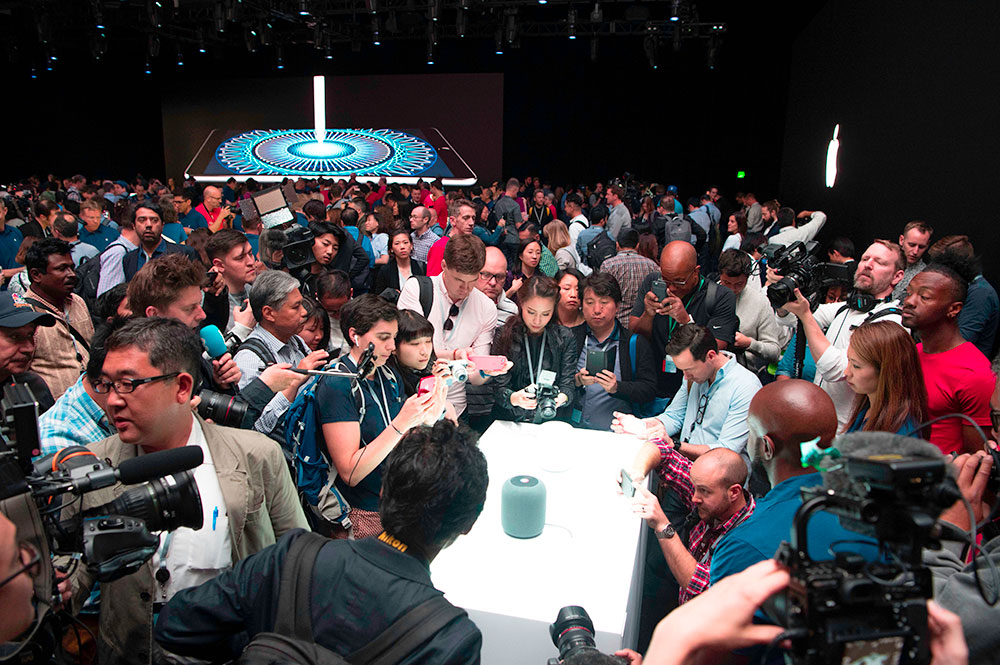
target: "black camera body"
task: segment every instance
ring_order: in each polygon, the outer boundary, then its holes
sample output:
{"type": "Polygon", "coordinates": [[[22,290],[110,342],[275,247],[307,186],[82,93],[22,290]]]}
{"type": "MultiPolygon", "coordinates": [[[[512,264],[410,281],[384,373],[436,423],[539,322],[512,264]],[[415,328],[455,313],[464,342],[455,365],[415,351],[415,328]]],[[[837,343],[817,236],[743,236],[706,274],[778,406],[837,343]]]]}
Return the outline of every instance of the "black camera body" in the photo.
{"type": "MultiPolygon", "coordinates": [[[[548,665],[558,665],[579,655],[589,652],[600,653],[596,646],[593,623],[586,610],[579,606],[565,606],[558,611],[556,620],[549,627],[550,636],[554,645],[558,650],[558,656],[548,660],[548,665]]],[[[618,657],[610,657],[625,665],[626,660],[618,657]]]]}
{"type": "Polygon", "coordinates": [[[544,370],[539,373],[538,379],[534,386],[534,395],[536,402],[534,421],[536,423],[546,422],[555,418],[557,414],[557,408],[556,404],[559,393],[558,387],[554,384],[556,376],[554,372],[548,370],[544,370]]]}
{"type": "Polygon", "coordinates": [[[792,578],[788,590],[769,599],[764,606],[765,612],[791,634],[791,660],[798,665],[831,665],[846,662],[861,662],[867,657],[885,658],[874,662],[920,665],[930,662],[926,602],[933,592],[931,573],[921,562],[921,549],[932,543],[936,521],[942,510],[960,498],[956,484],[947,474],[944,460],[893,456],[876,456],[864,458],[845,458],[845,471],[850,483],[846,489],[802,488],[803,501],[794,518],[791,542],[783,542],[774,558],[788,567],[792,578]],[[889,554],[886,562],[869,562],[857,554],[841,552],[831,561],[812,561],[808,554],[807,527],[810,516],[820,509],[836,514],[845,528],[877,539],[881,549],[889,554]]]}
{"type": "Polygon", "coordinates": [[[308,228],[296,225],[285,231],[287,241],[283,248],[283,265],[291,271],[306,267],[315,262],[315,258],[312,251],[314,235],[308,228]]]}
{"type": "Polygon", "coordinates": [[[762,248],[762,252],[767,258],[767,266],[783,276],[780,280],[767,288],[767,296],[773,307],[780,308],[794,299],[794,291],[796,287],[807,299],[822,288],[840,285],[851,286],[853,282],[854,264],[823,263],[815,253],[819,246],[816,242],[804,243],[799,241],[787,246],[776,244],[769,244],[762,248]]]}

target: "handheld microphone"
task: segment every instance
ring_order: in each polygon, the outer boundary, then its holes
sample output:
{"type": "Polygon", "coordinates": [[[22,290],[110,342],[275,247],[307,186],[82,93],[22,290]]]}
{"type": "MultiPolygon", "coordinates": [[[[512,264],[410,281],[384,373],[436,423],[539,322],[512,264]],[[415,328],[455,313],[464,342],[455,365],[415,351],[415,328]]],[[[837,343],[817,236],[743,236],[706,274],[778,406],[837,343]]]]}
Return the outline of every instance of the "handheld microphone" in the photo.
{"type": "Polygon", "coordinates": [[[230,351],[221,332],[217,326],[213,325],[203,326],[199,333],[205,349],[211,359],[216,359],[224,355],[230,351]]]}
{"type": "Polygon", "coordinates": [[[86,468],[94,468],[89,465],[82,465],[70,470],[72,492],[79,494],[110,486],[117,482],[128,485],[140,483],[192,469],[202,464],[204,457],[202,448],[194,446],[185,446],[179,448],[160,451],[139,457],[125,460],[116,468],[112,468],[93,456],[95,463],[99,468],[87,472],[86,468]]]}

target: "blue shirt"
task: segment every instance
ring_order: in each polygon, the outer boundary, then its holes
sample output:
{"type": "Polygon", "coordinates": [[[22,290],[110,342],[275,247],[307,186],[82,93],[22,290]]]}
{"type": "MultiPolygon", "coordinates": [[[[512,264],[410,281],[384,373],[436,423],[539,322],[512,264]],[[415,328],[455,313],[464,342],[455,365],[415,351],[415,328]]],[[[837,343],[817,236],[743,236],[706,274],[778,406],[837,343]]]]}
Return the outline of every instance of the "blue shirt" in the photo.
{"type": "Polygon", "coordinates": [[[747,416],[750,402],[762,385],[756,375],[740,365],[731,353],[723,351],[728,360],[717,372],[712,382],[689,384],[687,378],[683,379],[680,387],[665,412],[658,417],[665,426],[667,434],[693,445],[706,445],[710,448],[725,447],[741,454],[749,468],[749,458],[746,448],[748,433],[747,416]]]}
{"type": "Polygon", "coordinates": [[[178,223],[180,223],[183,227],[192,229],[199,228],[207,228],[207,223],[204,217],[193,208],[185,215],[179,215],[178,223]]]}
{"type": "MultiPolygon", "coordinates": [[[[580,412],[580,426],[590,429],[605,431],[610,429],[614,411],[632,413],[631,404],[609,393],[598,384],[594,384],[584,387],[582,401],[573,409],[580,412]]],[[[611,353],[614,359],[613,372],[617,381],[621,381],[621,373],[618,348],[621,330],[616,320],[612,333],[603,342],[599,342],[588,327],[584,345],[577,361],[577,372],[586,368],[588,350],[603,350],[611,353]]]]}
{"type": "Polygon", "coordinates": [[[162,235],[167,237],[174,241],[176,244],[183,244],[187,237],[183,224],[179,223],[173,223],[165,224],[162,231],[162,235]]]}
{"type": "MultiPolygon", "coordinates": [[[[791,376],[794,366],[794,358],[795,346],[797,335],[797,331],[793,335],[784,353],[777,366],[776,376],[791,376]]],[[[812,382],[816,373],[816,364],[811,352],[807,343],[805,347],[803,362],[802,374],[801,379],[812,382]]]]}
{"type": "MultiPolygon", "coordinates": [[[[864,407],[847,430],[846,433],[856,432],[861,431],[867,418],[869,407],[864,407]]],[[[910,436],[919,425],[912,417],[909,417],[895,433],[902,436],[910,436]]]]}
{"type": "Polygon", "coordinates": [[[14,260],[23,240],[23,236],[18,229],[8,225],[0,233],[0,268],[8,269],[22,266],[14,260]]]}
{"type": "Polygon", "coordinates": [[[41,442],[41,457],[73,445],[85,446],[102,440],[115,434],[115,430],[110,424],[105,413],[97,403],[92,399],[83,386],[82,375],[55,403],[52,407],[38,418],[39,437],[41,442]]]}
{"type": "Polygon", "coordinates": [[[359,240],[359,235],[362,247],[369,256],[369,268],[374,268],[375,255],[371,240],[367,235],[360,234],[358,227],[354,226],[345,226],[344,230],[352,236],[356,242],[359,240]]]}
{"type": "MultiPolygon", "coordinates": [[[[789,478],[777,484],[762,498],[758,500],[753,514],[743,523],[721,539],[712,558],[711,585],[725,577],[742,571],[754,564],[772,557],[782,541],[789,541],[795,513],[802,504],[801,488],[823,485],[821,473],[810,473],[789,478]]],[[[814,560],[823,561],[835,558],[830,549],[856,552],[868,560],[878,559],[877,541],[843,527],[836,516],[826,511],[815,511],[808,523],[807,538],[809,555],[814,560]],[[844,542],[861,540],[868,544],[844,542]]]]}
{"type": "Polygon", "coordinates": [[[980,274],[969,284],[965,301],[958,318],[958,322],[963,338],[973,343],[987,358],[991,357],[991,353],[1000,317],[1000,300],[994,287],[980,274]]]}
{"type": "Polygon", "coordinates": [[[88,244],[93,246],[100,252],[104,251],[108,246],[112,242],[120,236],[120,232],[102,223],[95,232],[88,231],[82,224],[79,227],[79,238],[82,243],[88,244]]]}
{"type": "Polygon", "coordinates": [[[246,233],[246,239],[251,244],[252,252],[255,257],[258,255],[259,245],[259,235],[257,234],[246,233]]]}
{"type": "MultiPolygon", "coordinates": [[[[391,420],[400,412],[403,400],[402,379],[395,370],[385,367],[376,371],[373,378],[359,381],[360,400],[365,410],[363,419],[358,408],[359,400],[351,390],[351,381],[345,378],[325,377],[320,381],[315,394],[320,424],[340,422],[358,422],[360,426],[360,438],[358,445],[362,448],[372,442],[385,430],[390,427],[391,420]]],[[[352,488],[337,475],[335,483],[351,507],[376,512],[381,489],[381,477],[385,462],[383,462],[352,488]]],[[[357,370],[354,361],[348,356],[344,356],[339,364],[351,371],[357,370]]],[[[331,468],[332,475],[338,473],[331,468]]]]}

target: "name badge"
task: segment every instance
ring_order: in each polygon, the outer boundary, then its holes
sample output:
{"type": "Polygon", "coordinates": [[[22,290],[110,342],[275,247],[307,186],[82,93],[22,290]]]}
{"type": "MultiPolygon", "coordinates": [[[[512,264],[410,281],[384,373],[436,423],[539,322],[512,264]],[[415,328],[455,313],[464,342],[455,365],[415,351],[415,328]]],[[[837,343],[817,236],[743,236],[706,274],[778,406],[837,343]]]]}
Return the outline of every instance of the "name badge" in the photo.
{"type": "Polygon", "coordinates": [[[671,356],[665,356],[663,366],[663,372],[669,374],[676,373],[677,369],[673,361],[671,356]]]}

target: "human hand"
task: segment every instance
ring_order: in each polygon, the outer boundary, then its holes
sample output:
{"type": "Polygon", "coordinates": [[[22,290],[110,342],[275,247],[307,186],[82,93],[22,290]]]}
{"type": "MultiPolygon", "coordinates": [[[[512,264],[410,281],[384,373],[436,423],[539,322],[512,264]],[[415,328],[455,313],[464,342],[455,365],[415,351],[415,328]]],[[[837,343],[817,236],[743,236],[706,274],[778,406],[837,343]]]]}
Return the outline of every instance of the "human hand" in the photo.
{"type": "Polygon", "coordinates": [[[66,572],[55,566],[53,570],[56,584],[57,602],[53,609],[57,611],[63,609],[68,609],[73,593],[71,580],[66,572]]]}
{"type": "Polygon", "coordinates": [[[310,353],[298,363],[297,369],[314,370],[319,369],[325,364],[329,357],[329,353],[325,350],[318,350],[310,353]]]}
{"type": "Polygon", "coordinates": [[[766,285],[768,286],[776,283],[781,280],[783,276],[772,268],[767,266],[766,271],[766,285]]]}
{"type": "Polygon", "coordinates": [[[519,407],[528,410],[534,410],[536,407],[536,401],[533,393],[529,393],[526,389],[521,389],[511,394],[510,399],[511,406],[519,407]]]}
{"type": "Polygon", "coordinates": [[[588,386],[592,385],[597,381],[596,377],[592,376],[584,369],[575,373],[574,378],[575,385],[580,386],[588,386]]]}
{"type": "Polygon", "coordinates": [[[945,609],[932,600],[927,601],[927,623],[930,636],[931,665],[967,665],[969,653],[960,618],[958,615],[945,609]]]}
{"type": "Polygon", "coordinates": [[[523,283],[523,278],[515,278],[512,280],[511,287],[507,290],[508,297],[519,290],[523,283]]]}
{"type": "Polygon", "coordinates": [[[670,524],[661,507],[658,498],[646,489],[640,485],[635,485],[635,481],[633,478],[633,483],[635,487],[635,494],[632,500],[633,513],[644,519],[648,525],[655,531],[660,531],[670,524]]]}
{"type": "Polygon", "coordinates": [[[265,368],[257,377],[275,393],[282,392],[290,388],[298,388],[309,376],[292,371],[290,363],[276,363],[265,368]]]}
{"type": "Polygon", "coordinates": [[[609,394],[616,394],[618,387],[618,383],[614,373],[608,370],[603,370],[594,377],[597,383],[609,394]]]}
{"type": "Polygon", "coordinates": [[[250,308],[248,300],[244,300],[242,305],[234,307],[232,311],[234,322],[245,326],[252,329],[256,324],[256,322],[251,308],[250,308]]]}
{"type": "MultiPolygon", "coordinates": [[[[626,470],[632,482],[633,486],[637,487],[645,483],[645,471],[638,467],[633,467],[626,470]]],[[[622,478],[621,469],[616,474],[616,488],[617,494],[622,495],[623,493],[621,488],[622,478]]]]}
{"type": "Polygon", "coordinates": [[[684,307],[682,300],[678,297],[673,295],[668,289],[667,296],[662,302],[659,309],[659,313],[669,316],[681,324],[691,323],[692,319],[684,307]]]}
{"type": "Polygon", "coordinates": [[[752,338],[748,337],[737,331],[735,334],[734,347],[738,349],[745,349],[749,347],[753,340],[752,338]]]}
{"type": "Polygon", "coordinates": [[[655,630],[646,654],[647,661],[654,662],[676,663],[688,662],[688,657],[703,649],[733,650],[756,644],[766,644],[782,633],[785,628],[768,625],[754,625],[753,618],[755,611],[769,597],[788,586],[790,578],[789,573],[772,558],[756,564],[739,573],[723,578],[705,591],[677,608],[660,621],[655,630]]]}
{"type": "Polygon", "coordinates": [[[643,660],[642,655],[631,649],[622,649],[615,652],[613,655],[625,660],[627,665],[641,665],[643,660]]]}
{"type": "Polygon", "coordinates": [[[221,277],[216,269],[214,267],[208,271],[210,281],[202,288],[203,292],[214,296],[220,295],[226,288],[225,281],[221,277]]]}
{"type": "Polygon", "coordinates": [[[564,393],[560,392],[557,396],[555,403],[556,407],[558,408],[564,405],[568,402],[568,397],[564,393]]]}
{"type": "Polygon", "coordinates": [[[797,215],[797,219],[801,219],[813,216],[813,211],[807,210],[802,210],[797,215]]]}
{"type": "Polygon", "coordinates": [[[645,295],[643,300],[645,316],[654,317],[661,313],[661,302],[652,291],[648,291],[645,295]]]}
{"type": "Polygon", "coordinates": [[[213,372],[214,378],[216,383],[223,386],[238,383],[242,375],[231,355],[227,353],[217,359],[212,360],[213,372]]]}
{"type": "MultiPolygon", "coordinates": [[[[984,451],[980,451],[974,454],[964,454],[960,455],[950,462],[955,471],[958,487],[963,497],[971,504],[976,522],[981,522],[991,509],[991,503],[984,500],[984,496],[992,468],[993,462],[992,456],[984,451]]],[[[954,505],[943,511],[939,519],[950,523],[961,529],[968,531],[971,527],[968,511],[963,501],[957,501],[954,505]]]]}
{"type": "Polygon", "coordinates": [[[507,373],[511,369],[513,368],[513,362],[508,360],[505,364],[503,368],[499,370],[494,370],[490,371],[482,370],[482,373],[489,377],[493,377],[502,375],[507,373]]]}
{"type": "Polygon", "coordinates": [[[794,291],[794,299],[783,305],[782,309],[793,314],[801,320],[809,314],[811,309],[809,303],[801,293],[797,287],[794,291]]]}
{"type": "MultiPolygon", "coordinates": [[[[405,433],[410,429],[425,422],[440,401],[439,391],[433,390],[422,395],[414,394],[405,400],[399,413],[392,421],[393,425],[400,431],[405,433]]],[[[434,421],[440,415],[443,404],[434,415],[434,421]]]]}

